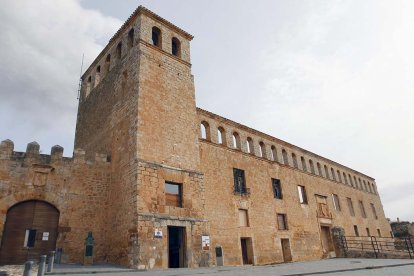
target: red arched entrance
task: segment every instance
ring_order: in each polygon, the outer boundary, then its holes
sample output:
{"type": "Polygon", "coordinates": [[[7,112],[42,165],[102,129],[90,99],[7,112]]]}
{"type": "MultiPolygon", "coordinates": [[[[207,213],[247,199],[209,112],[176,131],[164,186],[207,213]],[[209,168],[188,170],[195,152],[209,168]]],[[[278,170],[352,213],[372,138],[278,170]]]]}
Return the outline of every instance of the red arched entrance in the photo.
{"type": "Polygon", "coordinates": [[[38,260],[40,255],[46,255],[50,250],[55,250],[56,246],[57,233],[59,218],[59,211],[52,205],[43,201],[31,200],[16,204],[10,208],[7,213],[0,251],[0,264],[21,264],[28,260],[38,260]]]}

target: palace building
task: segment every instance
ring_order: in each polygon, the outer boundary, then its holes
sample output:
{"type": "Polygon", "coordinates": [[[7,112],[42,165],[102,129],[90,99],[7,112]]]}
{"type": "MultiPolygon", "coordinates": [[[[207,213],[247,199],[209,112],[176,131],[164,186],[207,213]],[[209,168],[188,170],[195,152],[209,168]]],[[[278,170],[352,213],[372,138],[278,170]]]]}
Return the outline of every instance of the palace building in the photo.
{"type": "Polygon", "coordinates": [[[390,236],[390,226],[385,216],[374,178],[272,136],[196,107],[194,77],[191,72],[190,45],[193,36],[140,5],[132,14],[84,73],[78,109],[74,151],[72,158],[63,157],[63,147],[53,146],[50,155],[40,154],[37,142],[28,143],[26,152],[16,152],[12,141],[6,140],[0,144],[0,264],[22,263],[29,259],[35,259],[51,250],[57,250],[59,262],[83,263],[88,255],[88,262],[107,262],[141,269],[252,264],[256,265],[327,258],[336,256],[331,229],[341,227],[347,235],[364,236],[390,236]],[[91,231],[94,241],[92,250],[85,250],[85,240],[91,231]]]}

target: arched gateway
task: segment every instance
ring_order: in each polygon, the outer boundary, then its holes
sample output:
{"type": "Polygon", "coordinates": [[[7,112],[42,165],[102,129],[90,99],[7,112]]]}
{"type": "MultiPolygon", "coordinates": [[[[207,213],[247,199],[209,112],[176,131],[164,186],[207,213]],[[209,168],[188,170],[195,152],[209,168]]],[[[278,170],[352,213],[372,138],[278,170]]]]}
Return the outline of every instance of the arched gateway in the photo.
{"type": "Polygon", "coordinates": [[[31,200],[18,203],[10,208],[7,213],[4,231],[3,233],[0,252],[0,264],[19,264],[23,263],[27,260],[38,260],[39,256],[47,254],[50,251],[55,249],[58,229],[59,215],[59,211],[52,205],[43,201],[31,200]]]}

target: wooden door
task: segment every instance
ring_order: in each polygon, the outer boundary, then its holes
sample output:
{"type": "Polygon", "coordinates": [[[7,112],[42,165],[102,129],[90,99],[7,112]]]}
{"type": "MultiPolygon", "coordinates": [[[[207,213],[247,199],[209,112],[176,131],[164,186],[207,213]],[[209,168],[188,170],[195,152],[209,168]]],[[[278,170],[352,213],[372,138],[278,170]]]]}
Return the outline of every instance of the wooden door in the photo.
{"type": "Polygon", "coordinates": [[[281,239],[281,243],[282,249],[283,258],[284,262],[291,262],[292,260],[292,256],[290,246],[289,239],[281,239]]]}
{"type": "Polygon", "coordinates": [[[26,201],[12,206],[7,213],[0,251],[0,264],[21,264],[28,260],[38,260],[40,255],[45,255],[50,251],[55,250],[56,246],[57,232],[59,217],[59,212],[55,207],[48,203],[41,201],[26,201]]]}

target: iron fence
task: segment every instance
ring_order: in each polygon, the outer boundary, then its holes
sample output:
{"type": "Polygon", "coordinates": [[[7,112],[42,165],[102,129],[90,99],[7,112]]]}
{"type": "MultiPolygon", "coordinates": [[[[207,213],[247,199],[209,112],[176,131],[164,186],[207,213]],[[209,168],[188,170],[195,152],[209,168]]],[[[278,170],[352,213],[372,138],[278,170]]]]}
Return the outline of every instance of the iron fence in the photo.
{"type": "Polygon", "coordinates": [[[414,249],[413,245],[414,241],[410,237],[402,238],[383,237],[367,236],[341,236],[341,246],[343,247],[345,255],[346,256],[356,252],[367,253],[375,254],[375,258],[381,258],[387,255],[391,257],[391,255],[403,258],[407,258],[414,259],[414,249]]]}

